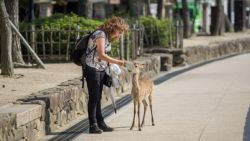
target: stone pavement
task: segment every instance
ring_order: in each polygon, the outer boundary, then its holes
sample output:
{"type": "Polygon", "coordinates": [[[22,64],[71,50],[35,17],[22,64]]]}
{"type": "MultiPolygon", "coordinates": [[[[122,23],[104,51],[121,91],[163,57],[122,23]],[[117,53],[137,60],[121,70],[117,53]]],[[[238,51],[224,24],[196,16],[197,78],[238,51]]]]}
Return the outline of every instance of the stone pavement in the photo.
{"type": "Polygon", "coordinates": [[[250,54],[244,54],[238,56],[205,65],[182,74],[154,87],[154,100],[153,107],[156,126],[151,126],[150,116],[149,111],[147,112],[145,128],[144,126],[140,132],[135,126],[134,130],[129,130],[132,120],[133,107],[132,103],[121,110],[119,110],[117,115],[112,115],[106,120],[110,126],[114,127],[116,131],[109,133],[105,133],[98,135],[89,134],[86,132],[75,138],[75,141],[92,141],[96,140],[101,141],[150,141],[154,140],[159,141],[250,141],[250,89],[249,85],[250,79],[250,54]]]}
{"type": "Polygon", "coordinates": [[[9,103],[13,102],[17,99],[24,97],[33,93],[36,92],[46,89],[54,87],[65,81],[81,76],[81,67],[76,66],[72,63],[59,63],[55,64],[46,64],[47,69],[46,70],[42,69],[32,68],[18,68],[14,70],[16,77],[12,78],[9,78],[0,76],[0,106],[9,103]]]}

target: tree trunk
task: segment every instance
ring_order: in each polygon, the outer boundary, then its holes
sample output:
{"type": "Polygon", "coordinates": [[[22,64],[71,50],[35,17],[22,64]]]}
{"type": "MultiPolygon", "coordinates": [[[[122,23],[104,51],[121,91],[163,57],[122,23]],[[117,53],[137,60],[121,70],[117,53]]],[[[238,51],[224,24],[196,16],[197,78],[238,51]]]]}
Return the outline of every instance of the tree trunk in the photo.
{"type": "Polygon", "coordinates": [[[150,9],[150,0],[145,0],[146,8],[146,14],[147,16],[151,16],[152,15],[150,9]]]}
{"type": "Polygon", "coordinates": [[[183,11],[182,9],[183,14],[182,12],[183,18],[184,32],[184,38],[190,38],[191,34],[190,18],[189,16],[188,5],[187,0],[182,0],[182,5],[183,9],[182,7],[183,11]]]}
{"type": "Polygon", "coordinates": [[[234,32],[233,24],[232,24],[226,14],[224,12],[225,22],[225,28],[226,32],[234,32]]]}
{"type": "Polygon", "coordinates": [[[176,11],[174,11],[174,19],[176,20],[180,20],[180,12],[179,5],[177,1],[178,0],[172,0],[173,4],[174,3],[176,7],[176,11]]]}
{"type": "Polygon", "coordinates": [[[194,28],[197,15],[198,12],[196,11],[198,11],[197,6],[198,0],[195,0],[194,3],[195,12],[194,15],[195,15],[193,20],[192,23],[191,34],[195,33],[195,29],[194,28]]]}
{"type": "Polygon", "coordinates": [[[14,72],[12,58],[11,50],[12,36],[11,28],[8,19],[9,21],[8,13],[7,13],[5,5],[4,0],[0,0],[0,16],[1,34],[0,32],[1,38],[1,71],[1,75],[13,76],[14,72]]]}
{"type": "Polygon", "coordinates": [[[135,2],[137,3],[136,6],[137,11],[136,9],[137,13],[137,18],[139,18],[142,14],[143,16],[143,4],[142,0],[138,0],[135,2]]]}
{"type": "Polygon", "coordinates": [[[137,15],[137,3],[138,5],[137,1],[132,0],[128,0],[128,9],[130,16],[137,19],[138,18],[137,15]]]}
{"type": "Polygon", "coordinates": [[[87,17],[88,13],[87,15],[87,7],[86,3],[87,5],[87,0],[79,0],[78,3],[78,8],[77,12],[78,10],[78,15],[81,16],[87,17]]]}
{"type": "MultiPolygon", "coordinates": [[[[8,13],[10,17],[10,19],[17,28],[18,30],[19,28],[19,0],[4,0],[5,2],[6,8],[8,13]]],[[[12,56],[13,62],[19,63],[20,64],[24,64],[24,62],[21,50],[20,39],[15,32],[12,32],[13,36],[12,34],[12,56]]]]}
{"type": "Polygon", "coordinates": [[[222,28],[223,26],[222,25],[224,20],[225,19],[221,17],[224,15],[222,3],[222,0],[216,0],[216,8],[217,6],[216,11],[215,18],[215,22],[211,24],[214,24],[214,30],[211,30],[211,34],[214,36],[221,35],[223,33],[222,28]]]}
{"type": "Polygon", "coordinates": [[[160,20],[162,18],[163,4],[163,0],[157,0],[157,16],[160,20]]]}
{"type": "MultiPolygon", "coordinates": [[[[80,16],[83,16],[88,18],[92,18],[93,16],[93,2],[90,0],[78,0],[77,14],[80,16]]],[[[67,7],[65,4],[65,14],[67,11],[67,7]]]]}
{"type": "MultiPolygon", "coordinates": [[[[0,35],[0,69],[1,67],[1,33],[0,35]]],[[[0,26],[0,30],[1,32],[1,28],[0,26]]]]}

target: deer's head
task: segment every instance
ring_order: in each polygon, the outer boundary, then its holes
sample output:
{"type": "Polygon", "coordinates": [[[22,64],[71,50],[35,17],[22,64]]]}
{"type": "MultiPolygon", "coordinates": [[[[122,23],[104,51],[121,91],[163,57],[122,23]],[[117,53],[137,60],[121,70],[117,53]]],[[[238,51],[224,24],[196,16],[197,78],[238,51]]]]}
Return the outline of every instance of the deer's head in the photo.
{"type": "Polygon", "coordinates": [[[133,68],[131,69],[131,73],[134,74],[140,74],[141,70],[144,68],[144,64],[139,64],[141,63],[134,62],[133,64],[133,68]]]}

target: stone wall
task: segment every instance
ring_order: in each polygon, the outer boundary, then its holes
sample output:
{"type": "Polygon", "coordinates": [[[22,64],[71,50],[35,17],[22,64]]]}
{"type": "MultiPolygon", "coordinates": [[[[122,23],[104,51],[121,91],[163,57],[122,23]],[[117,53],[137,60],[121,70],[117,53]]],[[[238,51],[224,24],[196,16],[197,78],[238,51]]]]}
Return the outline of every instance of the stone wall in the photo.
{"type": "MultiPolygon", "coordinates": [[[[5,109],[3,114],[0,111],[0,141],[25,140],[30,141],[34,141],[46,134],[50,134],[63,127],[78,117],[82,116],[87,118],[87,104],[88,98],[86,81],[84,89],[82,89],[82,84],[80,78],[76,78],[62,83],[56,87],[48,89],[33,93],[30,95],[19,100],[9,108],[5,109]],[[20,114],[20,112],[17,114],[10,111],[20,106],[24,106],[22,105],[30,106],[30,108],[36,107],[35,111],[31,112],[27,112],[28,108],[24,108],[22,112],[24,112],[27,114],[20,114]],[[21,115],[26,118],[25,122],[19,121],[21,115]]],[[[136,61],[146,64],[145,68],[145,72],[149,73],[152,77],[156,75],[160,72],[160,64],[159,57],[156,56],[148,58],[141,58],[136,61]]],[[[124,69],[123,68],[123,72],[120,76],[121,87],[116,89],[116,99],[121,98],[125,92],[129,92],[131,88],[131,74],[124,69]]],[[[106,106],[111,103],[104,92],[102,100],[102,105],[106,106]]],[[[29,110],[31,111],[35,109],[29,110]]]]}
{"type": "Polygon", "coordinates": [[[232,55],[237,54],[248,52],[250,51],[250,38],[243,38],[245,39],[240,39],[218,43],[212,44],[208,46],[200,46],[188,47],[184,49],[184,59],[187,64],[194,64],[208,60],[215,59],[228,56],[228,55],[232,55]]]}
{"type": "Polygon", "coordinates": [[[224,57],[231,55],[239,54],[243,53],[248,52],[250,51],[250,38],[242,38],[240,39],[215,43],[209,45],[203,46],[205,45],[200,45],[189,47],[187,47],[183,49],[179,49],[159,48],[148,48],[144,49],[146,53],[149,53],[146,55],[156,56],[160,57],[161,67],[161,71],[169,71],[173,67],[179,66],[190,65],[214,59],[216,59],[224,57]]]}
{"type": "Polygon", "coordinates": [[[34,104],[10,104],[6,106],[1,108],[0,109],[0,141],[26,141],[26,140],[30,141],[34,141],[41,137],[45,136],[45,129],[44,127],[45,123],[43,119],[42,121],[42,108],[40,105],[34,104]]]}

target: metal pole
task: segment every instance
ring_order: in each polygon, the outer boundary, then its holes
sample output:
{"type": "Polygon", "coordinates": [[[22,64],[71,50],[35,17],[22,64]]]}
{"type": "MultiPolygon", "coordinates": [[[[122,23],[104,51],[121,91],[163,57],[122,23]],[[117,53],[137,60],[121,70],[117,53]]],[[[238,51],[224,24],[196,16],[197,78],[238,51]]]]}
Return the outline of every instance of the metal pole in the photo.
{"type": "Polygon", "coordinates": [[[180,41],[179,33],[180,29],[179,28],[179,20],[177,20],[176,23],[176,48],[180,47],[179,46],[179,39],[180,41]]]}
{"type": "Polygon", "coordinates": [[[123,61],[124,57],[124,33],[122,33],[120,39],[120,59],[122,59],[123,61]]]}
{"type": "Polygon", "coordinates": [[[130,46],[129,43],[130,45],[129,36],[130,38],[129,33],[127,33],[126,40],[126,60],[129,61],[130,53],[129,49],[130,51],[129,46],[130,46]]]}
{"type": "Polygon", "coordinates": [[[13,23],[9,20],[10,26],[11,24],[12,29],[14,29],[14,30],[20,38],[24,43],[24,44],[30,52],[32,56],[40,66],[44,69],[46,69],[45,65],[43,63],[33,50],[30,45],[29,45],[25,39],[20,33],[13,23]]]}
{"type": "Polygon", "coordinates": [[[132,31],[132,40],[131,38],[132,44],[131,52],[132,54],[132,59],[136,59],[136,32],[135,34],[136,30],[135,24],[133,24],[133,27],[131,31],[132,31]]]}

